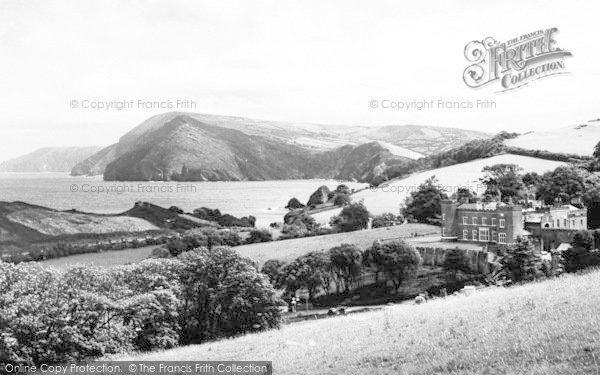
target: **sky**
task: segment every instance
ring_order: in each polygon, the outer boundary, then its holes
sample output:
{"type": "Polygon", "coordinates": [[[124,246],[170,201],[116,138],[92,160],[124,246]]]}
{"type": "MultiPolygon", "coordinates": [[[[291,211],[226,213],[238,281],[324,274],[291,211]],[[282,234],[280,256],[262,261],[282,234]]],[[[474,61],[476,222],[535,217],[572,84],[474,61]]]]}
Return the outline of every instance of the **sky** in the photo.
{"type": "Polygon", "coordinates": [[[172,1],[61,1],[1,0],[0,5],[0,161],[47,146],[105,146],[117,142],[119,137],[152,115],[173,110],[240,116],[266,120],[366,126],[414,124],[453,127],[490,131],[541,131],[579,124],[600,117],[597,95],[600,81],[597,17],[600,7],[598,1],[509,1],[495,2],[469,1],[353,1],[349,0],[311,1],[264,0],[172,1]],[[465,44],[491,36],[502,42],[536,30],[557,27],[556,44],[574,55],[564,61],[569,74],[540,80],[519,90],[497,94],[498,87],[470,88],[463,81],[463,72],[469,64],[464,55],[465,44]],[[383,108],[383,103],[419,101],[454,102],[493,100],[496,108],[433,108],[418,110],[383,108]],[[99,102],[132,102],[131,108],[90,108],[99,102]],[[175,108],[147,108],[147,102],[171,103],[175,108]],[[193,106],[176,108],[178,99],[193,106]]]}

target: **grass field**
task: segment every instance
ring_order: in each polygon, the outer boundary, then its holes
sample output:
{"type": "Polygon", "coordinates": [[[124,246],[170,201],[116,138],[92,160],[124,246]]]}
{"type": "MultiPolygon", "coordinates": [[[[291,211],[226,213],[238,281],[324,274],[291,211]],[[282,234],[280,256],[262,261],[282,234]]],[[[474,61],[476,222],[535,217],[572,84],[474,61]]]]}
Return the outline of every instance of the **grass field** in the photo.
{"type": "Polygon", "coordinates": [[[73,265],[82,264],[92,265],[102,267],[107,267],[131,263],[136,263],[144,259],[148,258],[154,248],[159,247],[156,245],[152,246],[149,246],[137,248],[111,251],[106,251],[98,253],[93,253],[83,254],[51,259],[39,262],[39,264],[61,270],[73,265]]]}
{"type": "MultiPolygon", "coordinates": [[[[345,243],[352,243],[364,248],[369,247],[377,238],[382,240],[409,237],[411,233],[416,232],[422,235],[429,234],[436,234],[432,236],[414,238],[422,240],[439,238],[439,227],[422,224],[407,224],[407,225],[320,236],[247,245],[234,247],[239,253],[261,264],[270,259],[279,259],[285,261],[290,261],[304,254],[313,250],[327,249],[345,243]]],[[[89,264],[104,267],[137,262],[147,258],[156,246],[148,246],[148,247],[91,253],[52,259],[39,262],[43,265],[51,266],[58,269],[63,269],[70,265],[79,264],[89,264]]]]}
{"type": "MultiPolygon", "coordinates": [[[[523,173],[530,172],[536,172],[540,174],[552,170],[566,163],[512,154],[505,154],[488,158],[478,159],[468,162],[412,174],[404,178],[395,179],[383,184],[379,188],[367,189],[352,195],[352,200],[357,202],[362,200],[371,214],[377,215],[388,212],[397,214],[411,192],[416,191],[419,185],[432,176],[435,175],[439,183],[449,196],[460,187],[467,187],[478,194],[482,194],[484,189],[480,181],[483,176],[482,169],[486,166],[503,163],[508,164],[515,164],[523,168],[523,173]]],[[[341,208],[313,214],[314,219],[321,224],[328,224],[332,216],[340,214],[341,208]]]]}
{"type": "Polygon", "coordinates": [[[302,255],[315,250],[326,250],[344,243],[348,243],[355,244],[362,248],[370,247],[376,239],[383,240],[396,239],[406,237],[410,237],[412,233],[416,232],[422,235],[433,234],[439,238],[439,227],[422,224],[407,224],[404,225],[328,235],[285,240],[239,246],[234,248],[237,251],[242,255],[254,260],[261,264],[270,259],[278,259],[284,261],[290,261],[302,255]]]}
{"type": "Polygon", "coordinates": [[[287,325],[280,329],[214,342],[120,359],[136,360],[217,360],[221,361],[262,360],[273,361],[274,374],[556,374],[598,374],[600,370],[600,286],[600,271],[583,275],[572,275],[557,279],[510,288],[494,288],[481,291],[471,297],[455,296],[431,301],[422,305],[395,305],[379,311],[287,325]]]}

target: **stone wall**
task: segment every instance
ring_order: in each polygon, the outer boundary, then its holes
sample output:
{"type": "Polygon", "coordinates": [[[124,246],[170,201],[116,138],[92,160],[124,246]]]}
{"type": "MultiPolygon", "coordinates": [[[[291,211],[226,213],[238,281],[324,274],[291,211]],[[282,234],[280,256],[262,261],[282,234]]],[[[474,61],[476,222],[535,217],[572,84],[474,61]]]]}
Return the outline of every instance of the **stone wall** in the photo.
{"type": "MultiPolygon", "coordinates": [[[[489,273],[488,256],[487,251],[464,249],[459,249],[465,252],[467,260],[468,260],[472,270],[476,272],[485,274],[489,273]]],[[[432,266],[442,266],[445,258],[445,253],[452,249],[429,247],[423,247],[417,246],[416,248],[419,252],[423,261],[423,265],[432,266]]]]}

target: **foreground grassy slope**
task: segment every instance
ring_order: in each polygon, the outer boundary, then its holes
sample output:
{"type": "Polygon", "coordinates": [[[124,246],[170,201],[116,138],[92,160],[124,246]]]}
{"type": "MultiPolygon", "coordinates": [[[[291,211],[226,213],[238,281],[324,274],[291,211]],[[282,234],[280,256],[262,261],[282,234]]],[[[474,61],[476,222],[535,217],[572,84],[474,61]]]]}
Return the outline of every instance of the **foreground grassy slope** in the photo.
{"type": "Polygon", "coordinates": [[[470,297],[456,296],[435,300],[423,305],[396,305],[380,311],[288,325],[280,329],[227,340],[137,356],[133,360],[272,360],[276,374],[483,374],[597,374],[600,369],[600,305],[600,271],[588,274],[573,276],[510,288],[488,289],[470,297]]]}

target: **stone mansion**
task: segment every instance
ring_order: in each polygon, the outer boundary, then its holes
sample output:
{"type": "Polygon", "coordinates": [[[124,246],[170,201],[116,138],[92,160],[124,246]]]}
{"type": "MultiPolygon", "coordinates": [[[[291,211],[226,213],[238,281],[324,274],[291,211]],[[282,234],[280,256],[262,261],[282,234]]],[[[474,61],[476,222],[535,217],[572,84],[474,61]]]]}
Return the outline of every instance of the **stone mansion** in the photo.
{"type": "MultiPolygon", "coordinates": [[[[557,231],[567,233],[570,237],[576,230],[587,229],[587,210],[569,205],[561,205],[524,210],[522,206],[494,201],[490,202],[463,203],[451,200],[443,200],[441,204],[442,218],[442,226],[441,230],[442,240],[451,241],[465,241],[483,243],[510,244],[516,243],[519,237],[532,235],[537,238],[544,238],[544,234],[550,235],[557,231]]],[[[564,239],[558,242],[567,241],[564,239]]]]}
{"type": "Polygon", "coordinates": [[[524,228],[522,207],[517,205],[509,205],[499,202],[493,202],[485,203],[481,202],[473,203],[461,203],[449,200],[444,200],[441,202],[442,214],[442,240],[455,240],[477,242],[489,242],[503,244],[511,244],[517,242],[517,238],[526,234],[524,228]]]}

